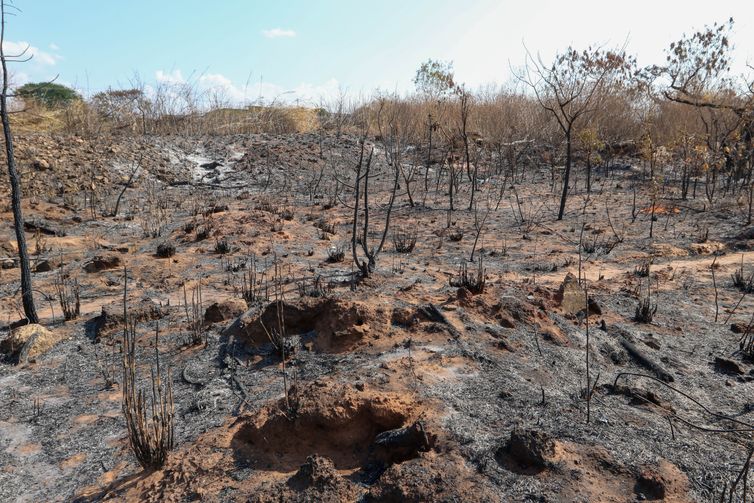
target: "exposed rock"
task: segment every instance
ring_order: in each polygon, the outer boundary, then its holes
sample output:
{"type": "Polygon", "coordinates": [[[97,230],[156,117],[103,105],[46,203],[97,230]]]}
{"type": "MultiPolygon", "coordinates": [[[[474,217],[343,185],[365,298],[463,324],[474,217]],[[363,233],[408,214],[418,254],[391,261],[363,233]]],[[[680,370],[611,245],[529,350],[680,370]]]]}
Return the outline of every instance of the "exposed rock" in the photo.
{"type": "Polygon", "coordinates": [[[381,433],[376,436],[374,443],[377,458],[387,463],[392,463],[401,462],[416,457],[419,452],[427,452],[433,447],[436,441],[436,435],[427,433],[422,423],[418,421],[407,427],[390,430],[381,433]]]}
{"type": "Polygon", "coordinates": [[[215,302],[206,309],[204,317],[205,323],[215,323],[225,321],[240,316],[247,311],[248,307],[245,300],[237,298],[231,298],[219,302],[215,302]]]}
{"type": "Polygon", "coordinates": [[[17,328],[11,331],[10,335],[0,342],[0,351],[8,355],[12,358],[18,360],[18,363],[25,363],[28,361],[33,361],[39,356],[45,353],[61,340],[61,336],[53,332],[38,324],[29,324],[17,328]]]}
{"type": "MultiPolygon", "coordinates": [[[[579,284],[577,279],[572,273],[568,273],[561,284],[555,298],[563,312],[570,315],[575,315],[585,311],[585,295],[584,291],[579,284]]],[[[599,305],[590,297],[588,301],[589,315],[601,315],[602,311],[599,305]]]]}
{"type": "Polygon", "coordinates": [[[740,334],[745,333],[748,327],[748,324],[740,323],[732,323],[730,327],[731,332],[735,333],[736,334],[740,334]]]}
{"type": "Polygon", "coordinates": [[[32,163],[32,167],[37,170],[40,171],[46,171],[50,169],[50,163],[46,159],[40,158],[36,158],[32,163]]]}
{"type": "MultiPolygon", "coordinates": [[[[93,325],[97,339],[105,333],[124,326],[123,306],[122,303],[116,302],[102,307],[101,314],[90,321],[93,325]]],[[[144,299],[139,302],[128,306],[128,319],[136,323],[158,319],[163,316],[162,310],[159,305],[148,299],[144,299]]]]}
{"type": "Polygon", "coordinates": [[[62,261],[58,258],[51,258],[42,260],[36,264],[34,271],[38,273],[48,272],[54,269],[61,267],[62,261]]]}
{"type": "Polygon", "coordinates": [[[96,256],[86,263],[84,264],[83,269],[89,273],[96,273],[105,270],[114,269],[121,266],[121,260],[119,256],[115,255],[107,255],[105,256],[96,256]]]}
{"type": "Polygon", "coordinates": [[[36,218],[34,219],[24,221],[24,229],[29,232],[39,232],[42,234],[53,236],[58,236],[62,237],[67,235],[64,231],[53,224],[43,219],[36,218]]]}
{"type": "Polygon", "coordinates": [[[725,249],[725,244],[717,242],[707,242],[703,243],[692,243],[689,247],[692,253],[699,255],[707,255],[719,252],[725,249]]]}
{"type": "Polygon", "coordinates": [[[714,361],[714,367],[717,372],[729,375],[741,375],[745,374],[745,370],[736,362],[732,360],[719,357],[716,357],[714,361]]]}

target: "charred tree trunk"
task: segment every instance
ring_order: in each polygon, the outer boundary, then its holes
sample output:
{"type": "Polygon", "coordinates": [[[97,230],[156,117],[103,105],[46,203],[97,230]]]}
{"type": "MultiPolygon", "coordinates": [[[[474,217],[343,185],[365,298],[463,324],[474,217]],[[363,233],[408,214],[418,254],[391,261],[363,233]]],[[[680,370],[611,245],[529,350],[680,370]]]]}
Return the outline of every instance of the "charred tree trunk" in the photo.
{"type": "Polygon", "coordinates": [[[2,46],[4,41],[5,23],[5,4],[0,1],[0,60],[2,67],[3,86],[0,96],[0,116],[2,121],[7,163],[11,192],[11,205],[13,213],[15,231],[18,247],[21,275],[21,286],[23,309],[29,323],[38,323],[38,316],[35,309],[28,252],[24,231],[24,222],[22,214],[21,196],[22,196],[18,172],[16,167],[9,115],[7,107],[8,85],[7,59],[2,46]]]}
{"type": "Polygon", "coordinates": [[[563,180],[563,185],[561,198],[558,216],[557,220],[562,220],[564,215],[566,205],[572,160],[571,126],[570,128],[570,124],[566,131],[566,165],[563,180]]]}
{"type": "Polygon", "coordinates": [[[592,188],[591,182],[592,174],[591,153],[587,153],[586,166],[586,186],[587,194],[591,194],[592,188]]]}
{"type": "Polygon", "coordinates": [[[424,185],[424,197],[426,201],[426,195],[428,191],[429,173],[431,165],[432,141],[432,134],[435,126],[432,117],[431,112],[428,117],[428,146],[426,162],[425,168],[424,185]]]}

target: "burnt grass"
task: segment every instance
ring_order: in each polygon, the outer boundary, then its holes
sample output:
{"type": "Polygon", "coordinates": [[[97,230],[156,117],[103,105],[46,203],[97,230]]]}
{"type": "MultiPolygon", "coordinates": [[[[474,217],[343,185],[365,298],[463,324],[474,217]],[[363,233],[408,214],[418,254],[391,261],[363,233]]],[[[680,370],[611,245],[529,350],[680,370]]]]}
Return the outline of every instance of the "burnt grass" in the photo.
{"type": "MultiPolygon", "coordinates": [[[[51,171],[35,172],[30,163],[61,150],[60,139],[19,136],[19,161],[24,168],[25,218],[44,222],[53,234],[27,233],[34,265],[48,260],[53,270],[33,274],[41,323],[61,338],[53,348],[26,364],[0,363],[0,501],[159,499],[154,491],[181,499],[264,500],[265,491],[294,475],[238,462],[228,446],[216,441],[238,421],[280,406],[285,390],[279,350],[232,327],[237,317],[204,326],[206,345],[192,345],[182,291],[202,281],[203,311],[213,303],[242,297],[251,269],[257,283],[247,295],[249,321],[257,318],[271,300],[277,283],[287,304],[299,307],[320,299],[336,299],[339,309],[324,310],[318,320],[289,329],[285,384],[316,395],[317,382],[358,392],[401,396],[409,405],[405,427],[417,419],[438,439],[429,452],[415,452],[401,463],[371,464],[327,475],[340,482],[320,486],[297,483],[271,493],[270,499],[390,500],[387,496],[418,500],[563,501],[632,501],[645,496],[646,479],[657,480],[668,501],[709,501],[737,477],[752,442],[754,365],[738,352],[740,336],[730,326],[746,329],[754,309],[754,297],[742,294],[730,279],[743,261],[745,274],[754,254],[744,232],[745,211],[734,196],[722,197],[712,206],[700,196],[682,202],[673,177],[668,175],[650,239],[650,202],[640,159],[621,160],[633,168],[597,174],[588,200],[579,165],[564,220],[555,220],[560,186],[552,186],[549,166],[530,166],[516,189],[524,211],[507,188],[495,210],[501,179],[485,178],[477,198],[491,207],[475,252],[482,257],[485,285],[479,294],[457,286],[462,263],[475,276],[480,261],[468,262],[475,232],[467,184],[462,184],[448,230],[448,197],[442,186],[423,195],[423,167],[413,183],[415,206],[411,208],[402,185],[393,208],[391,227],[416,232],[416,246],[408,253],[397,253],[388,239],[370,279],[354,278],[350,245],[353,195],[334,179],[352,180],[359,151],[355,137],[325,137],[323,160],[318,134],[190,138],[107,138],[70,142],[51,171]],[[192,449],[226,459],[175,479],[142,473],[129,448],[121,406],[121,327],[98,328],[103,306],[122,306],[124,265],[129,275],[128,303],[133,308],[145,301],[159,307],[159,318],[137,320],[139,384],[148,388],[158,322],[161,365],[170,369],[174,395],[176,447],[168,464],[171,474],[192,449]],[[558,444],[552,459],[536,471],[499,456],[515,427],[539,431],[558,444]],[[81,317],[64,323],[53,287],[60,266],[81,284],[81,317]],[[579,266],[600,313],[571,308],[557,293],[567,273],[579,274],[579,266]],[[107,216],[124,184],[131,150],[146,150],[143,170],[124,194],[118,216],[107,216]],[[637,305],[646,295],[648,280],[655,312],[650,324],[634,321],[637,305]],[[88,273],[82,268],[96,256],[118,256],[120,266],[88,273]],[[591,404],[587,423],[586,324],[589,328],[591,404]],[[95,212],[83,205],[87,178],[98,192],[95,212]],[[585,243],[621,241],[612,247],[578,247],[582,225],[585,243]],[[73,161],[86,157],[99,171],[77,170],[73,161]],[[632,222],[632,183],[638,184],[637,218],[632,222]],[[222,481],[223,491],[200,493],[212,479],[222,481]],[[454,491],[447,467],[464,474],[454,491]],[[332,249],[345,250],[344,260],[331,260],[332,249]],[[676,479],[667,475],[665,461],[679,470],[676,479]],[[699,228],[709,228],[706,242],[698,243],[699,228]],[[651,262],[647,277],[634,273],[651,262]],[[157,249],[169,242],[169,254],[157,249]]],[[[392,180],[382,161],[372,185],[369,243],[379,242],[392,180]]],[[[18,267],[0,271],[0,312],[4,324],[19,320],[18,267]]],[[[10,209],[5,205],[0,226],[1,251],[12,264],[14,238],[10,209]]]]}

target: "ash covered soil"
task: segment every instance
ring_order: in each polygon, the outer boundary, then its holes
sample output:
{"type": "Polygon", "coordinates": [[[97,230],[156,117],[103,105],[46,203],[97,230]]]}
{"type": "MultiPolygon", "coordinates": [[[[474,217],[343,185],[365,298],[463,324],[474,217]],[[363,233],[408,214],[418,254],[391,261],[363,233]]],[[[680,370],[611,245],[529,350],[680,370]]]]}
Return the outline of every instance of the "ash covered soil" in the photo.
{"type": "MultiPolygon", "coordinates": [[[[22,317],[13,223],[7,195],[0,220],[0,350],[0,501],[709,501],[737,478],[752,445],[754,366],[740,346],[749,339],[754,299],[733,284],[732,276],[753,259],[742,201],[722,197],[711,206],[701,194],[682,202],[672,179],[667,180],[654,207],[640,168],[598,172],[589,198],[577,176],[564,220],[556,221],[559,188],[548,167],[531,166],[512,178],[480,175],[477,211],[468,210],[468,183],[461,184],[454,212],[448,213],[447,178],[437,185],[438,163],[426,175],[420,162],[413,173],[411,206],[402,177],[383,249],[369,278],[356,278],[351,255],[354,169],[361,153],[357,138],[299,134],[193,138],[22,136],[17,139],[36,301],[44,331],[32,348],[17,341],[27,329],[9,327],[22,317]],[[161,471],[143,471],[131,451],[122,409],[122,317],[125,273],[128,310],[136,325],[138,386],[150,389],[156,349],[174,397],[175,446],[161,471]],[[55,287],[63,281],[80,289],[80,317],[64,322],[55,287]],[[285,319],[284,363],[264,330],[285,319]],[[636,308],[649,291],[650,322],[636,321],[636,308]],[[395,245],[415,237],[411,252],[398,252],[395,245]]],[[[370,190],[370,246],[379,244],[393,180],[377,144],[370,190]]]]}

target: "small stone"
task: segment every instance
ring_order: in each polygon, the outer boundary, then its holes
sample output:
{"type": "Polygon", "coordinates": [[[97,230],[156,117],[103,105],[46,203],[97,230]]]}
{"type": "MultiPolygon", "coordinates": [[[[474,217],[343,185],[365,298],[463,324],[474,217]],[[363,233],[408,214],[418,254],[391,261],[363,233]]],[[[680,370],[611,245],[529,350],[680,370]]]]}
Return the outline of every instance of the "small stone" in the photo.
{"type": "Polygon", "coordinates": [[[46,171],[50,169],[50,163],[46,159],[38,158],[32,162],[32,167],[37,170],[40,171],[46,171]]]}
{"type": "Polygon", "coordinates": [[[731,375],[741,375],[745,374],[745,372],[741,365],[736,362],[735,361],[719,357],[716,357],[714,361],[715,370],[720,373],[731,375]]]}
{"type": "Polygon", "coordinates": [[[511,435],[507,443],[504,447],[506,453],[515,461],[521,465],[539,468],[545,468],[549,466],[555,455],[555,442],[549,434],[541,431],[516,428],[511,432],[511,435]]]}
{"type": "Polygon", "coordinates": [[[121,266],[121,259],[116,255],[109,255],[105,256],[96,256],[85,264],[82,269],[89,273],[94,273],[117,268],[121,266]]]}
{"type": "Polygon", "coordinates": [[[740,323],[732,323],[730,327],[731,332],[738,334],[745,333],[748,327],[746,324],[740,323]]]}

